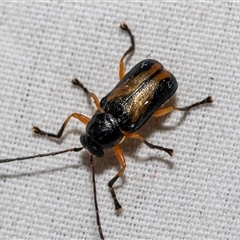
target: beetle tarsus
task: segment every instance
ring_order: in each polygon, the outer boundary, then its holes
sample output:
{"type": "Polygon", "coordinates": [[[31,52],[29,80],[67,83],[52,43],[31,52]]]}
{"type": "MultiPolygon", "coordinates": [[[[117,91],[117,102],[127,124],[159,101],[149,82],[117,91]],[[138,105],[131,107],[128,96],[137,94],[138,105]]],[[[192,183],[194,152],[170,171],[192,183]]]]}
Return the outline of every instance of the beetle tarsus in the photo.
{"type": "Polygon", "coordinates": [[[143,143],[148,146],[148,147],[152,149],[156,149],[164,151],[167,153],[171,156],[173,156],[174,150],[172,149],[167,148],[160,146],[149,143],[148,141],[144,140],[143,143]]]}
{"type": "Polygon", "coordinates": [[[212,103],[213,101],[212,97],[210,96],[207,97],[207,98],[201,101],[195,103],[189,106],[188,106],[181,108],[175,108],[176,110],[183,111],[188,111],[193,108],[196,107],[200,106],[201,105],[207,104],[208,103],[212,103]]]}
{"type": "Polygon", "coordinates": [[[45,135],[46,135],[46,133],[36,126],[33,126],[32,128],[32,132],[36,134],[45,135]]]}
{"type": "Polygon", "coordinates": [[[113,199],[114,200],[115,208],[116,213],[119,213],[122,208],[122,207],[116,197],[116,196],[115,192],[113,188],[113,184],[115,183],[118,178],[117,174],[113,179],[110,180],[108,184],[109,188],[110,191],[113,199]]]}
{"type": "Polygon", "coordinates": [[[91,96],[89,91],[88,90],[77,78],[73,78],[71,82],[73,84],[80,87],[89,97],[91,96]]]}

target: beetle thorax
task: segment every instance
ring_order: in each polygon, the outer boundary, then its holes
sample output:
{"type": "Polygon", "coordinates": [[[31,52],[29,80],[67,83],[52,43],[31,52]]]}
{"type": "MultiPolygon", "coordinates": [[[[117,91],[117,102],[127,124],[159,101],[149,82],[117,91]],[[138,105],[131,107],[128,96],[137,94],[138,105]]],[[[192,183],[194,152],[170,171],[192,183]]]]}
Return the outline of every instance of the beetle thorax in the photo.
{"type": "Polygon", "coordinates": [[[80,139],[81,142],[84,148],[85,148],[92,154],[96,156],[100,155],[104,155],[102,154],[99,153],[103,152],[103,149],[111,148],[119,144],[124,136],[122,132],[120,131],[118,123],[116,119],[110,114],[97,111],[92,117],[86,127],[86,134],[82,135],[80,139]]]}

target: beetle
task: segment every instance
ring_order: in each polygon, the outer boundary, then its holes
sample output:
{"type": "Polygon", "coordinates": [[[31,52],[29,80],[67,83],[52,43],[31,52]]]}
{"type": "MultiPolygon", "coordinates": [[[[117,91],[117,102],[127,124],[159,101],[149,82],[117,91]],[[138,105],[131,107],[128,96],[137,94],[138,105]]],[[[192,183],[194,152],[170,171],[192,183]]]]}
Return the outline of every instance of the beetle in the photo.
{"type": "Polygon", "coordinates": [[[97,109],[91,118],[85,116],[76,112],[69,115],[64,122],[57,134],[46,132],[35,126],[31,130],[36,134],[59,139],[62,135],[66,126],[71,118],[75,118],[86,125],[85,133],[80,136],[80,141],[83,147],[71,148],[66,150],[44,154],[40,154],[26,157],[0,160],[1,163],[60,154],[66,152],[73,151],[78,152],[85,148],[90,154],[90,162],[92,167],[94,195],[96,215],[100,238],[104,239],[99,218],[96,191],[94,172],[94,162],[93,157],[102,157],[107,149],[112,149],[116,156],[121,167],[120,171],[110,180],[108,184],[115,206],[116,213],[122,208],[116,196],[113,186],[116,181],[123,173],[126,167],[125,159],[120,144],[127,138],[134,138],[141,141],[150,148],[164,151],[171,156],[173,155],[173,149],[166,148],[162,146],[155,145],[149,142],[136,132],[139,129],[152,117],[159,117],[167,114],[175,110],[182,111],[188,111],[193,108],[201,105],[213,102],[212,97],[209,96],[203,100],[182,108],[174,106],[163,108],[159,108],[174,95],[177,89],[178,84],[174,75],[163,67],[163,65],[156,60],[152,59],[145,59],[136,64],[130,71],[125,74],[125,66],[124,59],[135,50],[134,36],[127,25],[124,23],[119,27],[128,34],[131,41],[131,45],[121,58],[119,64],[119,81],[115,87],[104,97],[99,101],[96,95],[88,90],[78,79],[73,79],[71,83],[84,90],[87,95],[92,98],[97,109]]]}

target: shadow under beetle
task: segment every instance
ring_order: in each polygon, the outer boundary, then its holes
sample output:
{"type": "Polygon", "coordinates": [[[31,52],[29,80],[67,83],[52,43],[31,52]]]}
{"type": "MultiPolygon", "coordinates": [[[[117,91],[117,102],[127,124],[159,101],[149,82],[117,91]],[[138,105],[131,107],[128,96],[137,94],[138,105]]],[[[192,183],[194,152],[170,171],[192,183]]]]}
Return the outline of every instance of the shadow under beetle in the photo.
{"type": "Polygon", "coordinates": [[[186,107],[181,108],[173,106],[161,109],[159,109],[165,102],[171,98],[176,91],[178,86],[176,78],[157,61],[152,59],[146,59],[141,61],[132,68],[129,72],[125,74],[124,60],[126,56],[133,52],[135,48],[134,37],[127,25],[124,23],[119,27],[128,33],[131,41],[131,45],[128,50],[124,53],[119,63],[119,76],[120,80],[116,86],[104,97],[99,101],[95,94],[88,91],[77,79],[73,79],[72,83],[78,86],[85,91],[85,93],[93,99],[97,109],[94,115],[90,118],[78,113],[73,113],[68,116],[57,134],[50,133],[43,131],[35,125],[32,130],[35,134],[45,135],[45,136],[60,139],[65,128],[71,118],[75,118],[86,125],[86,133],[80,136],[80,141],[83,147],[77,148],[72,148],[61,151],[19,158],[5,159],[1,159],[0,163],[8,162],[55,155],[71,151],[80,152],[83,148],[87,149],[91,156],[90,161],[92,167],[92,171],[94,195],[94,199],[97,222],[100,238],[104,239],[101,227],[97,202],[95,180],[93,156],[98,157],[103,157],[105,149],[112,149],[114,152],[121,166],[120,171],[109,181],[108,185],[115,204],[115,209],[117,212],[122,208],[117,199],[113,186],[116,181],[124,172],[126,165],[122,150],[120,145],[126,137],[138,139],[151,148],[164,151],[171,156],[173,155],[173,150],[168,148],[152,144],[147,141],[140,135],[135,132],[144,125],[145,122],[151,117],[160,117],[175,110],[184,111],[188,111],[193,108],[213,101],[211,95],[203,100],[186,107]]]}

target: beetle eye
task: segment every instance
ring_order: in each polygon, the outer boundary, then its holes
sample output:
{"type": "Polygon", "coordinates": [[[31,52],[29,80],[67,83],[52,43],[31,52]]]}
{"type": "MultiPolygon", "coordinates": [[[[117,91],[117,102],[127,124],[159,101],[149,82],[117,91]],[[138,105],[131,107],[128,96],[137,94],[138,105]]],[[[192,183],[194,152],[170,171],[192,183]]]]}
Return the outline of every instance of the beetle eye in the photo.
{"type": "Polygon", "coordinates": [[[102,157],[104,154],[103,148],[94,142],[88,135],[84,134],[80,136],[80,141],[83,147],[88,150],[91,154],[97,157],[102,157]]]}

